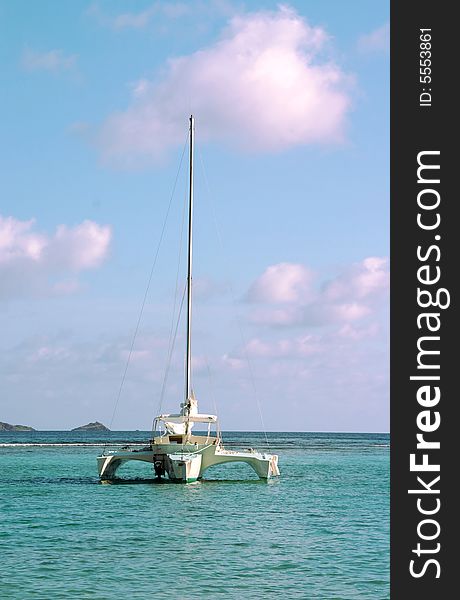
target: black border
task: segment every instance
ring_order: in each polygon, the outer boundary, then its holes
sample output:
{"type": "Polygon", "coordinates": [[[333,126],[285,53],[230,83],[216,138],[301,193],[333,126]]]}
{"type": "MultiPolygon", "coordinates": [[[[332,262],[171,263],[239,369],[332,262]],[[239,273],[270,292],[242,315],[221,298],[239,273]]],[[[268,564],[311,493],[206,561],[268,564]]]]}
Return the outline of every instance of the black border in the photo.
{"type": "Polygon", "coordinates": [[[456,389],[455,375],[460,369],[456,339],[460,332],[456,307],[460,254],[456,246],[457,236],[456,207],[460,199],[453,182],[458,152],[455,148],[458,104],[454,89],[457,85],[458,71],[454,66],[458,36],[454,32],[454,18],[450,4],[432,1],[405,2],[393,0],[391,4],[391,597],[396,600],[410,598],[424,599],[457,597],[455,572],[459,570],[454,534],[457,499],[455,494],[457,441],[460,437],[454,414],[459,395],[456,389]],[[440,510],[436,517],[442,530],[437,541],[441,544],[439,552],[432,556],[440,562],[440,577],[436,578],[436,568],[432,565],[421,578],[414,578],[409,571],[409,562],[417,556],[412,552],[418,542],[417,525],[423,517],[417,510],[417,496],[408,494],[408,490],[417,487],[417,473],[410,472],[408,456],[416,451],[417,415],[422,408],[415,397],[420,382],[410,381],[409,376],[417,374],[417,340],[421,333],[417,327],[417,315],[421,310],[417,304],[417,270],[420,264],[416,254],[418,245],[426,246],[433,242],[434,232],[422,231],[417,224],[417,195],[421,188],[417,181],[417,153],[424,150],[440,150],[440,207],[441,223],[439,228],[441,257],[438,263],[442,273],[439,285],[448,289],[451,296],[451,307],[442,310],[439,349],[441,399],[437,408],[441,416],[441,426],[430,438],[440,440],[440,450],[433,451],[429,461],[440,463],[440,510]],[[419,80],[420,28],[431,28],[432,82],[425,87],[419,80]],[[432,106],[419,106],[419,97],[423,87],[431,88],[432,106]]]}

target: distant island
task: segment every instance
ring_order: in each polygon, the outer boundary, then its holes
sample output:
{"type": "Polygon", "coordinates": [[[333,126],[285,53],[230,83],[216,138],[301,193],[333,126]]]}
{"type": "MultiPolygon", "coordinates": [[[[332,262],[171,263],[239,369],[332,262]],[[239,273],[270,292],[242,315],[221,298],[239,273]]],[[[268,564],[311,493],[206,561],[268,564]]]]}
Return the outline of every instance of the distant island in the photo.
{"type": "Polygon", "coordinates": [[[92,422],[82,426],[73,429],[70,431],[110,431],[108,428],[101,423],[96,421],[97,422],[92,422]]]}
{"type": "Polygon", "coordinates": [[[13,425],[8,423],[2,422],[0,422],[0,431],[11,431],[15,432],[22,431],[35,431],[35,429],[29,426],[21,425],[13,425]]]}

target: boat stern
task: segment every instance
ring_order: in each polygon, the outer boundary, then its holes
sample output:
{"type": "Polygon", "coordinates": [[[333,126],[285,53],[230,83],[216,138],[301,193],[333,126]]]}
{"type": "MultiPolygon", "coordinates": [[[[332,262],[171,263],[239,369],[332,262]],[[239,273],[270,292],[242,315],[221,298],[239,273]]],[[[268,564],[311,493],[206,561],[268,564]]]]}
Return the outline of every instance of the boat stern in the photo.
{"type": "Polygon", "coordinates": [[[202,454],[167,454],[165,458],[165,466],[168,476],[171,481],[188,483],[197,481],[200,476],[202,459],[202,454]]]}

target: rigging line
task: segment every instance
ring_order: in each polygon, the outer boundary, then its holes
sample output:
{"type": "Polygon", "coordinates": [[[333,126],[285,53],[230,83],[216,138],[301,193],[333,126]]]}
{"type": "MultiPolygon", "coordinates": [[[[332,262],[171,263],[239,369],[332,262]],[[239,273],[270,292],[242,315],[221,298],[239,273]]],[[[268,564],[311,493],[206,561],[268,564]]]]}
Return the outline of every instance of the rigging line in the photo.
{"type": "MultiPolygon", "coordinates": [[[[212,402],[216,415],[219,415],[217,403],[217,396],[215,392],[215,388],[214,381],[211,371],[209,362],[207,356],[205,356],[207,371],[210,385],[212,402]]],[[[216,428],[217,430],[217,436],[222,442],[222,433],[221,433],[219,420],[218,419],[216,428]]]]}
{"type": "Polygon", "coordinates": [[[258,409],[260,419],[262,424],[265,441],[269,450],[271,450],[266,430],[262,411],[258,393],[255,382],[254,372],[247,351],[247,345],[241,326],[239,319],[237,317],[237,322],[243,346],[243,353],[245,357],[250,375],[250,378],[254,392],[258,409]]]}
{"type": "MultiPolygon", "coordinates": [[[[173,309],[171,317],[171,321],[169,334],[166,366],[165,367],[165,372],[168,367],[168,358],[173,349],[174,344],[173,341],[174,324],[175,320],[179,287],[179,277],[183,243],[183,238],[187,200],[187,189],[185,189],[184,201],[182,215],[181,233],[180,238],[177,269],[176,274],[175,289],[173,309]]],[[[159,414],[161,409],[162,400],[160,395],[160,403],[157,410],[157,414],[159,414]]]]}
{"type": "MultiPolygon", "coordinates": [[[[154,257],[143,299],[131,343],[130,348],[124,370],[118,391],[115,404],[110,422],[109,429],[111,429],[119,402],[126,377],[135,342],[144,310],[154,271],[163,239],[175,192],[188,140],[188,135],[187,135],[183,148],[171,195],[169,201],[159,240],[154,257]]],[[[104,452],[107,444],[107,440],[104,448],[104,452]]]]}
{"type": "MultiPolygon", "coordinates": [[[[170,350],[168,358],[168,362],[167,366],[163,380],[158,412],[160,414],[161,409],[164,398],[168,376],[171,365],[172,354],[174,349],[176,339],[184,302],[187,287],[185,285],[183,293],[180,306],[177,320],[172,344],[170,350]]],[[[155,418],[152,424],[152,434],[154,430],[155,418]]]]}
{"type": "MultiPolygon", "coordinates": [[[[270,446],[266,430],[259,398],[255,382],[255,379],[251,363],[248,356],[246,347],[247,343],[244,336],[241,324],[236,308],[236,303],[234,291],[231,282],[227,282],[227,285],[235,311],[235,315],[242,343],[244,356],[247,363],[254,395],[264,435],[265,441],[270,451],[270,446]]],[[[206,187],[209,196],[212,216],[218,240],[221,247],[222,254],[225,255],[223,241],[218,224],[216,214],[209,183],[205,169],[202,155],[200,151],[198,150],[199,155],[206,187]]]]}

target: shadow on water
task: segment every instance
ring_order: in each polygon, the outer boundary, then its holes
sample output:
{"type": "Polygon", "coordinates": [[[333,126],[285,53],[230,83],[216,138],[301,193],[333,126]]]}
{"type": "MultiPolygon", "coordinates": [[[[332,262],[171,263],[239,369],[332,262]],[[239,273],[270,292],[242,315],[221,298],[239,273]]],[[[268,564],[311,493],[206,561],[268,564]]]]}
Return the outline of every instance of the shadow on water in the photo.
{"type": "MultiPolygon", "coordinates": [[[[125,484],[134,485],[138,484],[161,485],[171,485],[175,486],[180,485],[188,485],[186,486],[197,485],[224,484],[247,484],[266,485],[268,481],[260,479],[203,479],[185,484],[182,482],[177,482],[166,479],[139,478],[133,479],[119,479],[101,481],[97,482],[103,485],[127,485],[125,484]]],[[[275,480],[271,480],[270,484],[275,480]]]]}
{"type": "Polygon", "coordinates": [[[30,478],[12,479],[4,480],[0,479],[0,484],[18,484],[25,485],[23,484],[44,485],[54,484],[61,485],[61,484],[68,485],[94,485],[99,483],[99,479],[94,477],[77,477],[73,478],[65,477],[52,478],[46,477],[37,477],[35,478],[30,478]]]}
{"type": "Polygon", "coordinates": [[[4,481],[0,479],[0,484],[13,484],[46,485],[131,485],[144,484],[153,485],[162,485],[167,484],[176,485],[176,483],[166,479],[148,478],[121,478],[110,480],[106,480],[102,481],[94,477],[74,477],[76,478],[63,477],[55,478],[41,477],[35,478],[11,479],[4,481]]]}
{"type": "MultiPolygon", "coordinates": [[[[175,485],[184,485],[184,483],[172,481],[168,479],[146,478],[121,478],[101,481],[97,478],[91,477],[77,477],[73,478],[65,477],[55,478],[41,477],[29,478],[0,480],[0,485],[15,485],[19,484],[24,485],[175,485]]],[[[268,481],[260,479],[206,479],[204,478],[198,481],[186,483],[187,486],[194,485],[229,484],[237,484],[266,485],[275,483],[278,479],[273,479],[268,481]]]]}
{"type": "Polygon", "coordinates": [[[118,479],[106,480],[97,481],[102,485],[123,485],[130,484],[128,485],[144,484],[155,485],[170,484],[174,484],[174,482],[162,479],[152,478],[116,478],[118,479]]]}

